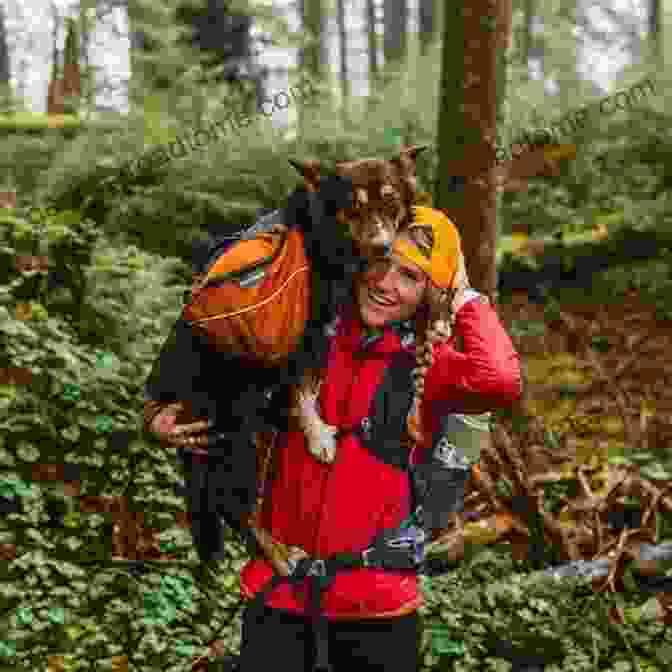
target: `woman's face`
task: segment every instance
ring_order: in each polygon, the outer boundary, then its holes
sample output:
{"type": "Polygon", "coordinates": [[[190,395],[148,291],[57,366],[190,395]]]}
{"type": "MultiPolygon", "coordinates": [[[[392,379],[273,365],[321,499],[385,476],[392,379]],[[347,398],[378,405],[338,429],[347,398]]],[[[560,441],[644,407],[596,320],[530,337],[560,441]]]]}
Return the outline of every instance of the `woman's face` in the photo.
{"type": "Polygon", "coordinates": [[[392,254],[390,258],[372,261],[357,283],[357,297],[361,318],[365,325],[372,328],[379,327],[389,322],[408,319],[413,316],[423,299],[428,279],[425,273],[415,264],[392,254]]]}

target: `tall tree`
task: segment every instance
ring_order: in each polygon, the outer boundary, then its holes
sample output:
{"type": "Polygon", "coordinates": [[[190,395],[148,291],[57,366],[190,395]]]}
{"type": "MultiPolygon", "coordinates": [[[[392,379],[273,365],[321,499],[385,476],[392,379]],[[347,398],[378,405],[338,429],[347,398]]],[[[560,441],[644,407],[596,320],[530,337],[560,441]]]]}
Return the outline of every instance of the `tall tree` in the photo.
{"type": "Polygon", "coordinates": [[[324,0],[300,0],[301,19],[304,32],[307,36],[309,41],[300,53],[301,66],[315,78],[320,79],[324,77],[328,58],[326,46],[326,37],[325,24],[326,16],[324,0]]]}
{"type": "MultiPolygon", "coordinates": [[[[322,82],[327,78],[328,53],[326,39],[326,21],[325,0],[299,0],[299,8],[304,34],[308,37],[308,42],[301,50],[299,54],[299,66],[307,75],[316,80],[322,82]]],[[[298,117],[299,127],[305,129],[311,115],[308,112],[306,106],[298,106],[298,117]]],[[[327,104],[328,100],[321,100],[319,104],[327,104]]]]}
{"type": "Polygon", "coordinates": [[[344,126],[349,126],[349,112],[350,94],[349,75],[347,59],[347,38],[344,0],[337,0],[337,15],[339,38],[340,64],[340,75],[342,98],[342,115],[344,126]]]}
{"type": "Polygon", "coordinates": [[[9,88],[11,74],[9,52],[7,41],[7,34],[6,30],[4,9],[2,5],[0,5],[0,88],[2,88],[3,95],[9,88]]]}
{"type": "Polygon", "coordinates": [[[648,5],[648,14],[647,18],[648,28],[648,36],[651,46],[651,53],[657,65],[663,65],[662,58],[662,42],[663,38],[662,23],[662,0],[649,0],[648,5]]]}
{"type": "Polygon", "coordinates": [[[370,97],[376,91],[379,75],[378,48],[378,42],[376,28],[377,26],[375,0],[366,0],[366,24],[368,48],[369,91],[370,97]]]}
{"type": "Polygon", "coordinates": [[[497,233],[497,199],[495,175],[498,76],[501,72],[498,52],[508,46],[511,21],[511,4],[502,0],[474,0],[470,3],[456,4],[445,8],[443,36],[439,118],[437,145],[439,153],[434,198],[437,207],[445,209],[462,234],[466,266],[472,285],[496,301],[497,295],[496,243],[497,233]]]}
{"type": "Polygon", "coordinates": [[[81,29],[80,80],[83,90],[82,94],[85,104],[85,109],[92,109],[94,104],[95,94],[95,83],[94,72],[90,62],[91,44],[91,37],[95,27],[95,21],[97,0],[80,0],[79,17],[80,31],[81,29]]]}
{"type": "Polygon", "coordinates": [[[406,57],[407,49],[407,39],[408,7],[407,0],[384,0],[384,48],[385,68],[388,72],[401,66],[406,57]]]}
{"type": "MultiPolygon", "coordinates": [[[[560,92],[572,96],[575,90],[576,83],[582,80],[579,68],[579,58],[578,39],[573,39],[571,43],[570,60],[562,65],[562,67],[556,68],[555,79],[559,87],[560,92]]],[[[559,17],[565,19],[572,27],[577,26],[578,22],[583,16],[583,9],[578,5],[577,0],[560,0],[558,14],[559,17]]]]}
{"type": "Polygon", "coordinates": [[[228,0],[169,0],[162,3],[155,3],[151,0],[128,0],[131,27],[132,69],[143,74],[151,86],[161,90],[169,90],[182,75],[193,65],[199,65],[203,72],[201,83],[210,82],[220,83],[224,81],[234,84],[242,95],[251,98],[256,86],[255,78],[258,74],[253,66],[250,33],[252,20],[250,16],[230,11],[228,0]]]}
{"type": "Polygon", "coordinates": [[[66,21],[67,26],[67,30],[64,53],[63,70],[63,92],[65,99],[65,108],[67,113],[77,113],[79,110],[79,97],[81,93],[80,64],[80,55],[79,32],[77,28],[77,23],[74,19],[69,17],[66,21]]]}
{"type": "Polygon", "coordinates": [[[52,40],[52,69],[50,81],[48,85],[47,100],[47,115],[53,115],[62,114],[64,110],[62,80],[60,77],[61,72],[60,65],[60,56],[58,46],[58,39],[61,22],[58,6],[51,0],[50,5],[53,19],[52,40]]]}
{"type": "Polygon", "coordinates": [[[437,23],[435,13],[437,6],[436,0],[419,0],[419,33],[421,53],[425,54],[429,46],[436,37],[436,31],[437,23]]]}
{"type": "Polygon", "coordinates": [[[182,38],[182,43],[188,43],[199,51],[201,63],[207,71],[217,69],[216,80],[238,81],[245,78],[251,55],[251,42],[250,31],[252,24],[252,17],[231,12],[229,8],[230,2],[226,0],[201,0],[198,4],[191,3],[180,5],[177,12],[178,21],[190,27],[193,32],[191,36],[182,38]]]}
{"type": "Polygon", "coordinates": [[[524,21],[522,29],[521,62],[527,69],[525,73],[529,76],[530,59],[532,54],[533,34],[533,29],[535,6],[535,0],[523,0],[524,21]]]}

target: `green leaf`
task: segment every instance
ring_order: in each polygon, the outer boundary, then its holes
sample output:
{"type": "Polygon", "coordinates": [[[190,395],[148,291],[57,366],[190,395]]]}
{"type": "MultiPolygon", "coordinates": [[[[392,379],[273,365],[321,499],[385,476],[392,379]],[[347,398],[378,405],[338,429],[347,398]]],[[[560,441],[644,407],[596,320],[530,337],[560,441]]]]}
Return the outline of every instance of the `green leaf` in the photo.
{"type": "Polygon", "coordinates": [[[572,256],[566,255],[562,255],[562,265],[564,272],[568,272],[574,269],[576,264],[575,260],[572,256]]]}
{"type": "Polygon", "coordinates": [[[444,626],[433,626],[428,629],[431,637],[431,645],[434,653],[441,655],[460,656],[464,655],[465,651],[464,643],[460,641],[451,640],[449,631],[444,626]]]}
{"type": "Polygon", "coordinates": [[[523,334],[531,336],[541,336],[545,335],[547,328],[545,322],[535,321],[531,321],[527,322],[523,322],[521,330],[523,334]]]}
{"type": "Polygon", "coordinates": [[[10,658],[16,656],[16,643],[12,641],[8,642],[0,641],[0,657],[8,657],[10,658]]]}
{"type": "Polygon", "coordinates": [[[54,225],[58,227],[62,226],[68,229],[73,229],[77,230],[79,228],[81,221],[81,214],[79,210],[62,210],[55,214],[51,219],[54,225]]]}
{"type": "Polygon", "coordinates": [[[77,625],[69,625],[71,626],[66,626],[65,631],[67,635],[70,640],[74,641],[80,638],[85,630],[81,626],[77,625]]]}
{"type": "Polygon", "coordinates": [[[80,526],[81,522],[81,513],[77,511],[73,511],[66,514],[63,519],[65,527],[70,528],[76,528],[80,526]]]}
{"type": "Polygon", "coordinates": [[[497,28],[497,18],[494,16],[481,16],[480,19],[480,24],[483,29],[488,32],[494,32],[497,28]]]}
{"type": "Polygon", "coordinates": [[[521,415],[514,415],[511,420],[512,429],[515,434],[521,434],[527,431],[529,427],[529,417],[521,415]]]}
{"type": "Polygon", "coordinates": [[[627,623],[636,624],[641,621],[641,607],[625,608],[624,611],[624,617],[627,623]]]}
{"type": "Polygon", "coordinates": [[[222,584],[225,589],[230,590],[235,586],[237,581],[237,577],[233,574],[229,574],[222,579],[222,584]]]}
{"type": "Polygon", "coordinates": [[[116,358],[112,353],[106,352],[98,352],[96,358],[96,366],[103,368],[111,368],[115,366],[118,362],[116,358]]]}
{"type": "Polygon", "coordinates": [[[397,148],[403,143],[403,129],[395,128],[390,128],[385,131],[384,136],[383,135],[385,144],[397,148]]]}
{"type": "Polygon", "coordinates": [[[672,663],[672,644],[668,642],[663,642],[665,643],[660,644],[654,654],[655,656],[664,666],[669,667],[672,663]]]}
{"type": "Polygon", "coordinates": [[[81,390],[79,386],[70,383],[66,383],[63,387],[63,391],[62,396],[66,401],[78,401],[81,397],[81,390]]]}
{"type": "Polygon", "coordinates": [[[11,478],[9,479],[0,480],[0,496],[7,498],[14,496],[30,496],[33,491],[32,487],[19,479],[11,478]]]}
{"type": "Polygon", "coordinates": [[[38,460],[41,454],[39,448],[25,441],[20,441],[17,447],[16,452],[17,456],[21,459],[27,462],[34,462],[38,460]]]}
{"type": "Polygon", "coordinates": [[[17,395],[17,391],[16,386],[8,384],[0,385],[0,397],[5,397],[14,400],[17,395]]]}
{"type": "Polygon", "coordinates": [[[578,391],[577,387],[574,385],[566,383],[557,386],[558,393],[561,399],[571,399],[576,398],[578,391]]]}
{"type": "Polygon", "coordinates": [[[546,429],[544,433],[544,440],[546,447],[556,451],[560,449],[560,444],[559,439],[555,431],[546,429]]]}
{"type": "Polygon", "coordinates": [[[49,610],[48,614],[48,618],[52,623],[57,624],[63,624],[65,621],[65,610],[60,607],[56,607],[49,610]]]}
{"type": "Polygon", "coordinates": [[[495,486],[497,494],[501,497],[511,497],[513,493],[512,485],[507,479],[501,478],[496,482],[495,486]]]}
{"type": "Polygon", "coordinates": [[[188,657],[192,657],[195,653],[197,649],[194,645],[186,643],[181,640],[178,640],[175,645],[175,651],[178,656],[188,657]]]}
{"type": "Polygon", "coordinates": [[[78,441],[81,433],[78,425],[74,425],[63,429],[58,432],[65,438],[74,443],[78,441]]]}
{"type": "Polygon", "coordinates": [[[607,337],[603,336],[594,336],[591,340],[591,346],[592,348],[601,352],[606,352],[610,350],[612,346],[607,337]]]}
{"type": "Polygon", "coordinates": [[[113,419],[108,416],[100,416],[96,418],[95,429],[96,433],[105,433],[110,432],[113,426],[113,419]]]}
{"type": "Polygon", "coordinates": [[[547,304],[544,309],[544,320],[547,322],[553,322],[561,320],[561,310],[559,302],[555,299],[551,299],[547,304]]]}
{"type": "Polygon", "coordinates": [[[28,607],[19,607],[16,614],[17,623],[21,625],[30,625],[33,621],[33,617],[32,608],[28,607]]]}
{"type": "Polygon", "coordinates": [[[642,475],[649,479],[658,480],[669,480],[672,476],[669,471],[666,471],[660,464],[654,463],[641,467],[640,471],[642,475]]]}

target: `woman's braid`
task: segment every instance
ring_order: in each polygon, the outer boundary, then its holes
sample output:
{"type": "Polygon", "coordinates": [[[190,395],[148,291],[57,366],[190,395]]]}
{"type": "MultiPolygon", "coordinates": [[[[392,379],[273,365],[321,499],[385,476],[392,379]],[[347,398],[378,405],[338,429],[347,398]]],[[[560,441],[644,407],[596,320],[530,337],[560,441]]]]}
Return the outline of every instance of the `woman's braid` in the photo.
{"type": "MultiPolygon", "coordinates": [[[[411,438],[416,443],[421,443],[423,439],[419,414],[420,404],[424,394],[425,380],[426,373],[434,363],[433,356],[434,345],[449,340],[453,331],[454,318],[451,308],[455,290],[442,290],[429,283],[426,294],[426,311],[416,319],[416,365],[411,374],[414,387],[414,396],[411,408],[407,418],[407,428],[411,438]]],[[[433,245],[433,234],[429,227],[413,224],[405,233],[423,253],[429,256],[433,245]]]]}

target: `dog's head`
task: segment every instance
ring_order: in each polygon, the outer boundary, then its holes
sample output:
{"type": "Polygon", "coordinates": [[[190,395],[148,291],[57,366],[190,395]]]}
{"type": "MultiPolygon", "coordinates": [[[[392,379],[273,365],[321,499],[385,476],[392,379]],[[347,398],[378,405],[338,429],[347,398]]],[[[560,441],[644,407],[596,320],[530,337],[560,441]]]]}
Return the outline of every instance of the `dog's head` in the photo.
{"type": "MultiPolygon", "coordinates": [[[[335,174],[339,177],[346,178],[352,183],[353,197],[350,206],[336,210],[336,220],[347,227],[361,253],[367,254],[389,248],[397,232],[405,229],[412,221],[412,207],[415,201],[417,188],[416,177],[416,157],[427,146],[410,146],[402,149],[399,155],[391,160],[369,159],[335,162],[335,174]]],[[[327,176],[320,162],[316,160],[301,162],[289,161],[304,178],[305,187],[308,192],[318,193],[327,176]]]]}

